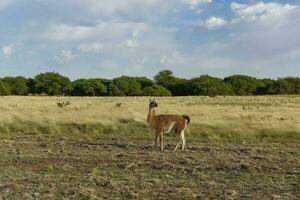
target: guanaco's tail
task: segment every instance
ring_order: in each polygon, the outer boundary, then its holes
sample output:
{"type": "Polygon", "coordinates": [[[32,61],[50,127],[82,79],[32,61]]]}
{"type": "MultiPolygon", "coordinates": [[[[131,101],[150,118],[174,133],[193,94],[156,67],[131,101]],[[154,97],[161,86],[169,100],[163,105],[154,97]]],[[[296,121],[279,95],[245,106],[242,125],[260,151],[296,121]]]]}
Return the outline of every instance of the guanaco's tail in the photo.
{"type": "Polygon", "coordinates": [[[183,118],[187,120],[187,124],[191,123],[190,122],[190,117],[186,115],[183,115],[183,118]]]}

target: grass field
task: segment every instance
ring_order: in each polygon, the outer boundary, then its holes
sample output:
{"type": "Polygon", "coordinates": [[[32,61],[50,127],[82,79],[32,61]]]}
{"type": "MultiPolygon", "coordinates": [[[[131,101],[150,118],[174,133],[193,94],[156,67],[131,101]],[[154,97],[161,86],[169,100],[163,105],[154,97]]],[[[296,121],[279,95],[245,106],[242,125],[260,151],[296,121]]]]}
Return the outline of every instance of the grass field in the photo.
{"type": "Polygon", "coordinates": [[[172,153],[175,140],[171,133],[166,136],[166,151],[161,152],[153,147],[154,136],[149,130],[146,123],[148,108],[148,98],[142,97],[91,98],[43,97],[4,97],[0,99],[0,196],[4,199],[171,199],[300,199],[300,96],[280,96],[266,97],[185,97],[157,98],[158,105],[156,113],[188,114],[192,119],[187,136],[187,151],[172,153]],[[58,103],[66,105],[59,108],[58,103]]]}

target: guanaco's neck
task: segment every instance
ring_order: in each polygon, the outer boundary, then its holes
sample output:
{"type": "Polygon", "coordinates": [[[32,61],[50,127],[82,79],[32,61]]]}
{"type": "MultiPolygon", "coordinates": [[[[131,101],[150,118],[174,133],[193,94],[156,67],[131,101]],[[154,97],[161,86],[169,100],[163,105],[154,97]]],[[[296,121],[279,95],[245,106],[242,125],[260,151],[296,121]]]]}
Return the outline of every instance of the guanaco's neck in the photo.
{"type": "Polygon", "coordinates": [[[147,122],[150,124],[154,123],[153,122],[153,120],[155,116],[155,112],[154,108],[149,108],[149,112],[147,122]]]}

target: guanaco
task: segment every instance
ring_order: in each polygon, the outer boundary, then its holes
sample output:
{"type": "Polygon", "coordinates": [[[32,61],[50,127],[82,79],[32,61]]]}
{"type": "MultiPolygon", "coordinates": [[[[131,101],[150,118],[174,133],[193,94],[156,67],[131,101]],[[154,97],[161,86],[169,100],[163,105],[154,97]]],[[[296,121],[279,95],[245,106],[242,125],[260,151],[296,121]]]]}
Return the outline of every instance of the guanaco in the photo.
{"type": "Polygon", "coordinates": [[[164,151],[164,140],[163,142],[164,133],[168,133],[173,130],[176,134],[177,142],[178,142],[174,150],[175,152],[181,143],[182,143],[182,150],[186,149],[185,148],[186,140],[184,132],[187,126],[190,122],[190,117],[186,115],[155,115],[155,111],[154,108],[159,106],[158,105],[155,101],[150,99],[149,108],[149,112],[148,116],[147,121],[151,129],[155,131],[155,145],[157,148],[159,141],[160,143],[160,150],[164,151]]]}

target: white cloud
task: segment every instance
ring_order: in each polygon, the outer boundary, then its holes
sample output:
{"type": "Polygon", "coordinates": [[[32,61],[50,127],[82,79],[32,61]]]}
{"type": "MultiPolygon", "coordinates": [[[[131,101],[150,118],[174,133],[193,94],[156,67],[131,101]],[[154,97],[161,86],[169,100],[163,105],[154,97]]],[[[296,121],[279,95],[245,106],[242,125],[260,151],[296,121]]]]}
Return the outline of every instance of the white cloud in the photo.
{"type": "Polygon", "coordinates": [[[90,14],[88,15],[108,19],[116,18],[124,20],[124,18],[128,18],[132,19],[134,18],[138,19],[145,18],[154,18],[163,15],[172,11],[174,6],[178,5],[180,0],[121,0],[123,1],[117,0],[109,0],[111,1],[103,0],[92,0],[78,1],[74,2],[74,0],[64,0],[64,3],[76,9],[80,9],[82,11],[86,11],[90,14]],[[155,15],[152,13],[155,12],[155,15]]]}
{"type": "MultiPolygon", "coordinates": [[[[98,74],[101,73],[101,76],[105,75],[107,77],[114,78],[118,76],[124,75],[122,71],[124,66],[120,66],[119,63],[118,63],[114,60],[105,59],[100,62],[96,64],[95,68],[91,70],[95,71],[94,74],[98,74]]],[[[90,78],[90,75],[86,76],[89,78],[90,78]]]]}
{"type": "Polygon", "coordinates": [[[220,75],[218,72],[228,71],[235,67],[239,66],[239,62],[233,58],[228,57],[218,53],[212,49],[215,49],[215,44],[213,45],[205,45],[201,47],[195,49],[190,53],[175,51],[169,55],[162,56],[160,62],[161,66],[168,67],[172,67],[176,73],[181,74],[181,77],[189,76],[196,76],[201,74],[220,75]]]}
{"type": "Polygon", "coordinates": [[[212,0],[183,0],[183,2],[187,4],[191,10],[197,10],[199,12],[197,9],[198,6],[202,4],[205,4],[212,3],[212,0]]]}
{"type": "Polygon", "coordinates": [[[128,59],[135,60],[141,60],[141,58],[145,59],[151,62],[155,62],[160,60],[161,55],[166,54],[173,51],[177,48],[177,42],[175,36],[176,30],[170,29],[150,27],[149,28],[146,33],[145,31],[139,38],[133,37],[128,39],[120,46],[115,49],[120,54],[122,54],[117,56],[124,56],[128,59]]]}
{"type": "Polygon", "coordinates": [[[2,52],[5,57],[9,57],[13,55],[12,54],[17,50],[15,49],[23,45],[20,41],[19,43],[13,43],[5,45],[2,47],[2,52]]]}
{"type": "Polygon", "coordinates": [[[198,9],[203,5],[212,3],[212,0],[121,0],[109,0],[111,1],[103,0],[88,0],[82,1],[66,0],[61,1],[63,2],[51,3],[57,6],[64,4],[65,7],[69,7],[73,10],[80,10],[81,13],[88,12],[88,16],[98,17],[108,19],[116,18],[124,20],[125,19],[152,19],[150,20],[158,19],[158,16],[165,16],[170,13],[172,13],[176,10],[183,10],[187,7],[192,10],[199,13],[203,9],[198,9]]]}
{"type": "Polygon", "coordinates": [[[149,28],[149,26],[147,24],[143,23],[139,23],[138,26],[135,27],[132,32],[132,37],[136,38],[140,36],[143,32],[146,32],[149,28]]]}
{"type": "Polygon", "coordinates": [[[60,62],[64,63],[68,63],[77,56],[70,50],[62,50],[60,53],[60,55],[56,57],[60,62]]]}
{"type": "Polygon", "coordinates": [[[137,8],[144,8],[156,6],[163,2],[160,1],[162,0],[142,0],[144,1],[136,0],[131,0],[123,1],[115,0],[111,0],[108,2],[105,0],[86,0],[86,3],[89,5],[90,9],[98,12],[101,11],[105,13],[106,14],[111,14],[117,12],[127,12],[130,10],[137,8]]]}
{"type": "Polygon", "coordinates": [[[206,28],[212,30],[210,29],[214,29],[222,27],[226,25],[227,23],[227,21],[222,18],[216,17],[212,16],[214,17],[211,17],[205,20],[203,20],[196,24],[196,26],[198,26],[206,28]]]}
{"type": "Polygon", "coordinates": [[[298,35],[300,35],[300,26],[298,25],[300,21],[300,10],[298,6],[286,4],[272,3],[266,3],[260,2],[260,3],[245,5],[247,4],[242,4],[232,3],[231,6],[233,10],[236,14],[236,18],[232,24],[234,36],[232,38],[230,42],[233,49],[239,53],[240,57],[246,57],[256,59],[258,60],[263,59],[265,60],[269,58],[275,60],[275,57],[277,57],[299,48],[300,42],[298,35]]]}
{"type": "Polygon", "coordinates": [[[0,3],[0,9],[3,9],[8,6],[12,3],[13,3],[14,0],[1,0],[0,3]]]}
{"type": "MultiPolygon", "coordinates": [[[[299,38],[300,32],[300,10],[298,6],[286,4],[270,3],[263,3],[247,4],[230,4],[235,15],[234,19],[229,28],[230,33],[221,39],[217,39],[218,43],[217,45],[210,42],[205,45],[200,45],[198,49],[186,55],[182,53],[178,56],[170,59],[166,63],[175,62],[174,65],[182,65],[190,63],[194,63],[198,66],[205,66],[202,68],[207,74],[220,73],[220,75],[241,74],[247,74],[262,77],[271,77],[293,75],[299,73],[299,50],[300,42],[299,38]],[[211,70],[220,65],[219,71],[211,70]]],[[[208,25],[207,21],[202,21],[202,26],[208,25]]],[[[166,58],[162,59],[165,63],[166,58]]]]}
{"type": "Polygon", "coordinates": [[[10,44],[8,45],[4,45],[2,48],[2,52],[5,57],[9,57],[13,54],[13,50],[14,44],[10,44]]]}
{"type": "Polygon", "coordinates": [[[122,42],[121,46],[127,47],[130,48],[135,48],[139,46],[140,44],[140,40],[139,38],[143,36],[142,34],[146,32],[151,27],[144,25],[140,26],[135,27],[131,34],[131,37],[122,42]]]}
{"type": "Polygon", "coordinates": [[[261,2],[255,4],[249,5],[245,4],[241,4],[233,2],[232,4],[231,2],[231,8],[237,17],[234,21],[238,21],[255,22],[257,21],[267,23],[279,23],[281,19],[282,20],[288,17],[289,14],[297,8],[299,7],[288,4],[271,3],[267,3],[261,2]]]}
{"type": "Polygon", "coordinates": [[[88,38],[96,34],[99,27],[79,26],[72,26],[65,24],[51,24],[46,32],[44,36],[47,40],[48,39],[56,41],[69,41],[80,40],[88,38]]]}
{"type": "Polygon", "coordinates": [[[115,62],[110,60],[103,60],[105,61],[101,61],[98,66],[100,69],[104,69],[117,70],[119,69],[119,65],[115,62]]]}
{"type": "Polygon", "coordinates": [[[79,50],[83,52],[90,52],[97,53],[101,52],[101,51],[103,48],[103,44],[95,42],[91,43],[85,43],[81,44],[76,48],[79,50]]]}
{"type": "MultiPolygon", "coordinates": [[[[282,66],[294,66],[299,67],[300,23],[300,11],[299,6],[287,4],[261,2],[250,0],[249,4],[231,3],[223,0],[212,5],[212,0],[109,0],[86,0],[82,1],[66,0],[57,1],[45,0],[23,0],[19,2],[15,0],[0,0],[0,9],[6,7],[7,11],[3,12],[3,39],[2,54],[8,57],[18,52],[19,59],[3,59],[15,63],[25,60],[31,60],[29,65],[42,66],[49,62],[49,55],[56,54],[55,58],[61,65],[61,70],[70,70],[69,74],[75,74],[79,78],[83,73],[87,77],[96,75],[103,76],[102,72],[108,76],[114,76],[126,73],[132,75],[140,74],[153,75],[159,70],[158,66],[163,65],[170,68],[176,72],[180,70],[188,77],[194,74],[207,73],[218,75],[243,72],[254,72],[260,66],[261,71],[274,76],[271,66],[281,66],[281,72],[287,72],[282,66]],[[21,31],[15,34],[11,29],[11,20],[5,20],[7,13],[12,14],[17,11],[6,2],[17,2],[19,8],[28,14],[23,19],[17,18],[16,28],[21,31]],[[12,41],[23,41],[28,45],[25,50],[9,44],[12,41]],[[36,53],[29,59],[24,55],[29,50],[36,53]],[[207,9],[206,15],[194,16],[195,12],[200,14],[207,9]],[[64,67],[68,62],[72,62],[72,68],[64,67]],[[81,69],[85,62],[90,69],[81,69]],[[202,28],[194,29],[190,27],[191,24],[202,28]],[[202,29],[217,30],[208,32],[202,29]],[[44,17],[40,17],[44,13],[49,13],[44,17]],[[235,15],[231,18],[230,10],[235,15]],[[109,70],[112,65],[114,70],[109,70]],[[221,17],[226,15],[226,19],[221,17]]],[[[299,73],[299,69],[293,71],[299,73]]]]}
{"type": "Polygon", "coordinates": [[[113,40],[130,36],[136,37],[144,31],[149,27],[144,23],[136,22],[103,22],[92,26],[87,26],[75,25],[73,26],[65,24],[51,24],[45,32],[43,38],[54,41],[63,42],[63,41],[68,42],[72,42],[85,40],[95,38],[100,38],[103,40],[109,40],[109,39],[113,40]]]}
{"type": "Polygon", "coordinates": [[[124,41],[122,45],[129,48],[134,48],[138,46],[139,44],[138,40],[134,39],[129,39],[125,41],[124,41]]]}

